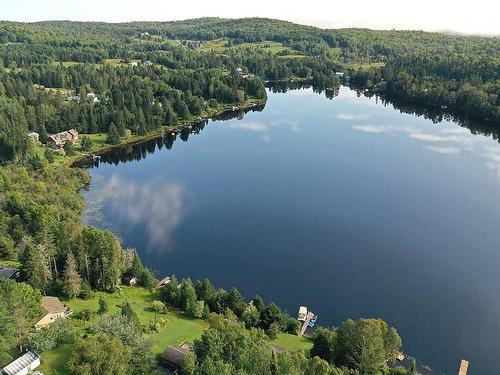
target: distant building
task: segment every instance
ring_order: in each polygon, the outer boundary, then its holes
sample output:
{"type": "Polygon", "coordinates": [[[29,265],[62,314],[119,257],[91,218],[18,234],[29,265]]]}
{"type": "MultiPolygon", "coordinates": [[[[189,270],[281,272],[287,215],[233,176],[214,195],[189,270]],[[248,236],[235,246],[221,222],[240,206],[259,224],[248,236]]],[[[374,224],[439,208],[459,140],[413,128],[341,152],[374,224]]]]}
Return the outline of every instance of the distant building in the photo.
{"type": "Polygon", "coordinates": [[[94,103],[98,103],[99,101],[98,97],[95,93],[91,92],[89,93],[87,93],[86,96],[87,100],[92,102],[94,103]]]}
{"type": "Polygon", "coordinates": [[[152,66],[153,64],[154,63],[148,60],[143,63],[148,66],[152,66]]]}
{"type": "Polygon", "coordinates": [[[78,132],[74,129],[70,129],[70,130],[55,134],[49,135],[47,142],[47,146],[48,145],[54,148],[62,148],[67,141],[69,141],[73,144],[75,144],[78,140],[78,132]]]}
{"type": "Polygon", "coordinates": [[[137,64],[140,62],[136,61],[131,61],[130,60],[129,65],[134,67],[139,65],[137,64]]]}
{"type": "Polygon", "coordinates": [[[305,306],[300,306],[299,309],[297,319],[300,321],[305,321],[306,319],[308,310],[307,309],[305,306]]]}
{"type": "Polygon", "coordinates": [[[159,284],[158,284],[160,287],[168,285],[171,282],[171,278],[172,277],[168,276],[159,281],[159,284]]]}
{"type": "Polygon", "coordinates": [[[1,369],[0,374],[3,375],[25,375],[31,372],[40,365],[40,356],[36,352],[32,351],[28,351],[1,369]]]}
{"type": "Polygon", "coordinates": [[[79,102],[80,100],[80,96],[76,95],[70,95],[67,97],[68,101],[74,101],[79,102]]]}
{"type": "Polygon", "coordinates": [[[58,319],[62,319],[72,314],[72,310],[62,304],[60,300],[56,297],[46,296],[42,298],[42,304],[44,312],[42,316],[39,320],[35,325],[35,329],[40,329],[55,322],[58,319]]]}
{"type": "Polygon", "coordinates": [[[28,135],[29,138],[34,142],[39,142],[39,134],[36,132],[30,132],[28,135]]]}
{"type": "Polygon", "coordinates": [[[168,346],[162,354],[162,358],[167,367],[174,369],[179,369],[185,357],[189,354],[193,352],[193,348],[188,344],[183,344],[180,346],[168,346]]]}
{"type": "Polygon", "coordinates": [[[0,278],[11,279],[16,279],[19,275],[19,269],[9,267],[1,266],[0,264],[0,278]]]}
{"type": "Polygon", "coordinates": [[[122,283],[125,285],[131,286],[135,286],[137,283],[138,282],[137,277],[136,277],[133,275],[127,274],[122,277],[122,283]]]}

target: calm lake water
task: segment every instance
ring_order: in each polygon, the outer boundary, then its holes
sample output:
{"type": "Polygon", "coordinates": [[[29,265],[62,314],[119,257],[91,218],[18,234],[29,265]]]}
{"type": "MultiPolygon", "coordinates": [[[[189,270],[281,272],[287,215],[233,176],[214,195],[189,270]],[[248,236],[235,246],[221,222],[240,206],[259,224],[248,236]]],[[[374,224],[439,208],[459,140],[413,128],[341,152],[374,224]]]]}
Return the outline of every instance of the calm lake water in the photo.
{"type": "Polygon", "coordinates": [[[490,137],[474,134],[450,121],[435,122],[399,111],[372,98],[360,97],[344,86],[332,100],[307,88],[283,93],[270,93],[266,108],[229,120],[209,121],[203,129],[173,138],[155,140],[106,154],[99,166],[91,169],[92,182],[88,191],[83,192],[87,205],[84,218],[88,223],[112,230],[120,236],[125,246],[138,248],[144,262],[161,276],[174,273],[177,277],[208,278],[221,288],[237,286],[246,297],[260,295],[267,301],[275,301],[294,316],[299,305],[306,305],[319,315],[319,325],[336,326],[349,317],[380,317],[397,328],[403,338],[404,350],[435,369],[455,375],[461,357],[471,360],[470,374],[499,374],[500,342],[500,145],[490,137]]]}

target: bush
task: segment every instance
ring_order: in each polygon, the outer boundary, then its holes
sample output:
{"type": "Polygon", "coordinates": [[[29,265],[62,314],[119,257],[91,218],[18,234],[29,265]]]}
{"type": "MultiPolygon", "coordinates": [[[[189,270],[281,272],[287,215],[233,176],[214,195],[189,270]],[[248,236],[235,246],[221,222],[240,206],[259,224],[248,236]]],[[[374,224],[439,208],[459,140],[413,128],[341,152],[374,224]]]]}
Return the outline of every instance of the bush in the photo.
{"type": "Polygon", "coordinates": [[[159,312],[166,312],[166,308],[164,303],[160,301],[156,300],[152,302],[152,307],[154,311],[159,312]]]}
{"type": "Polygon", "coordinates": [[[99,300],[99,308],[97,312],[97,313],[102,315],[103,314],[107,312],[108,312],[109,308],[107,301],[102,297],[100,297],[99,300]]]}
{"type": "Polygon", "coordinates": [[[44,155],[46,159],[49,163],[53,163],[55,158],[54,159],[54,154],[52,150],[47,148],[44,152],[44,155]]]}
{"type": "Polygon", "coordinates": [[[93,143],[90,137],[86,136],[83,136],[81,140],[81,146],[82,150],[87,151],[91,151],[93,144],[93,143]]]}
{"type": "Polygon", "coordinates": [[[84,309],[80,312],[79,316],[82,320],[87,321],[88,321],[93,317],[94,313],[91,309],[87,308],[85,309],[84,309]]]}
{"type": "Polygon", "coordinates": [[[80,297],[85,300],[91,299],[93,297],[94,293],[89,283],[87,282],[86,282],[82,284],[81,292],[80,293],[80,297]]]}
{"type": "Polygon", "coordinates": [[[267,336],[272,340],[276,339],[278,334],[281,331],[280,326],[277,322],[273,322],[266,331],[267,336]]]}

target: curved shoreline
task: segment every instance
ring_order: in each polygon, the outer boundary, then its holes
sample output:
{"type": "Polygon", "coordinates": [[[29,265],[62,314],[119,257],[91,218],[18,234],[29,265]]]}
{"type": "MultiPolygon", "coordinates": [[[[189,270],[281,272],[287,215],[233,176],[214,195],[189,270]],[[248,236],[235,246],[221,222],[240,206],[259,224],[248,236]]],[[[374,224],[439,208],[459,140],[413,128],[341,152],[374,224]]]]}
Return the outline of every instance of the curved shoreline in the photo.
{"type": "MultiPolygon", "coordinates": [[[[185,120],[179,121],[178,125],[164,125],[155,130],[144,135],[134,135],[128,138],[124,139],[118,145],[107,145],[91,151],[86,154],[81,153],[72,158],[63,161],[73,167],[75,167],[77,163],[81,162],[90,157],[88,155],[100,155],[111,150],[128,145],[132,145],[155,138],[162,135],[166,131],[176,129],[184,129],[191,125],[216,118],[216,117],[226,113],[248,110],[263,105],[267,102],[267,98],[265,99],[248,99],[244,104],[239,106],[231,105],[224,106],[222,109],[219,109],[215,112],[203,116],[199,116],[195,119],[185,120]]],[[[80,134],[81,136],[85,136],[87,134],[80,134]]]]}

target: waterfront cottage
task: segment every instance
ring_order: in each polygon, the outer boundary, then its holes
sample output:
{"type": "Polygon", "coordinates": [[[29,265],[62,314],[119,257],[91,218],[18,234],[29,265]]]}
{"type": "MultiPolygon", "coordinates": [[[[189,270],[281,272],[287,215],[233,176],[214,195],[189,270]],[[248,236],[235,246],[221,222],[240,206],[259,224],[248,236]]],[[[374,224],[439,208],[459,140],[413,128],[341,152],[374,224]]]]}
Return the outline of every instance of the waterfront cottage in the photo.
{"type": "Polygon", "coordinates": [[[72,310],[61,303],[61,301],[56,297],[46,296],[42,298],[43,314],[35,325],[35,329],[40,329],[55,322],[58,319],[62,319],[72,314],[72,310]]]}
{"type": "Polygon", "coordinates": [[[36,352],[32,351],[28,351],[1,369],[0,375],[26,375],[32,371],[40,365],[40,356],[36,352]]]}
{"type": "Polygon", "coordinates": [[[74,129],[70,129],[70,130],[54,134],[49,135],[47,142],[47,146],[48,145],[54,148],[62,148],[67,141],[72,142],[70,143],[75,144],[78,140],[78,132],[74,129]]]}

